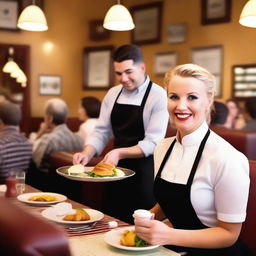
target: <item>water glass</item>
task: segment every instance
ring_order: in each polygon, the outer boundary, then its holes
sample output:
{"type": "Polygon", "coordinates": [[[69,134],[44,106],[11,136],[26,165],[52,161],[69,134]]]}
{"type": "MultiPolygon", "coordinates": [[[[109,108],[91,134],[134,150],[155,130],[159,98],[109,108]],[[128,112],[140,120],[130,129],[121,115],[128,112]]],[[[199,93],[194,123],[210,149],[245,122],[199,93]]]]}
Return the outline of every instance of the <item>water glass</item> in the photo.
{"type": "Polygon", "coordinates": [[[17,193],[18,195],[23,193],[25,190],[25,178],[26,174],[25,171],[19,171],[21,172],[17,172],[16,175],[16,187],[17,193]]]}

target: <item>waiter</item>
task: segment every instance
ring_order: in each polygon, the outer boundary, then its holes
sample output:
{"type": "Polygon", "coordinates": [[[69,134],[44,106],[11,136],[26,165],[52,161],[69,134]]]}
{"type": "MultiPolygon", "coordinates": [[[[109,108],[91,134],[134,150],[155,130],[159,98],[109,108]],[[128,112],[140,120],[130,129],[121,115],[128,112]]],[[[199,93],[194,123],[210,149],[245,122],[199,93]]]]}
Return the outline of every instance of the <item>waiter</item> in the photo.
{"type": "Polygon", "coordinates": [[[82,152],[74,154],[73,159],[74,164],[83,163],[85,166],[95,154],[100,154],[111,137],[114,136],[114,149],[106,154],[103,161],[109,163],[135,171],[135,175],[125,180],[109,182],[104,185],[103,211],[112,216],[127,222],[132,223],[133,219],[132,214],[134,210],[140,208],[149,209],[154,205],[155,201],[153,194],[154,167],[152,154],[156,145],[164,138],[168,122],[167,97],[165,90],[158,85],[152,82],[147,74],[142,52],[136,45],[123,45],[116,49],[113,56],[115,74],[120,84],[111,88],[103,99],[98,125],[97,125],[93,134],[87,141],[85,148],[82,152]]]}

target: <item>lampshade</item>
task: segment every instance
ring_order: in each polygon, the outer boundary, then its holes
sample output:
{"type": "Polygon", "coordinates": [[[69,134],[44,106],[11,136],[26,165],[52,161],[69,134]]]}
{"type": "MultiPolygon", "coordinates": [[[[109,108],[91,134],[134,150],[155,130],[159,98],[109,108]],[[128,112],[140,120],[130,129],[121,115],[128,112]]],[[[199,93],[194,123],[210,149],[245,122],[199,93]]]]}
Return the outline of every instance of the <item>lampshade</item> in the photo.
{"type": "Polygon", "coordinates": [[[14,62],[12,58],[10,58],[6,64],[5,64],[3,68],[3,72],[7,73],[11,73],[18,69],[19,69],[19,67],[15,61],[14,62]]]}
{"type": "Polygon", "coordinates": [[[9,75],[13,78],[16,78],[17,80],[18,77],[25,76],[24,72],[23,72],[20,68],[15,70],[9,75]]]}
{"type": "Polygon", "coordinates": [[[120,4],[115,4],[117,5],[113,5],[108,11],[105,17],[103,27],[110,30],[119,31],[125,31],[133,29],[135,26],[133,22],[133,20],[127,8],[120,4]]]}
{"type": "Polygon", "coordinates": [[[255,28],[256,28],[256,0],[249,0],[245,5],[241,13],[239,23],[244,26],[255,28]]]}
{"type": "Polygon", "coordinates": [[[27,6],[22,12],[19,17],[17,25],[20,29],[31,31],[46,31],[48,28],[46,19],[44,14],[42,10],[37,6],[32,4],[32,5],[27,6]]]}

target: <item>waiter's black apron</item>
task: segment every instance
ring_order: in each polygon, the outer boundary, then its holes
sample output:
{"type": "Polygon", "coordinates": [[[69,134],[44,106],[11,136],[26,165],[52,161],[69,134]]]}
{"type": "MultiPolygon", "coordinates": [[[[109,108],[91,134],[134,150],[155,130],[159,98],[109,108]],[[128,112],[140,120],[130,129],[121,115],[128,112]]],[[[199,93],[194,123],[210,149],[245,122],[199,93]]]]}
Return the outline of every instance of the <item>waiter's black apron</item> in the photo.
{"type": "MultiPolygon", "coordinates": [[[[154,192],[157,201],[161,207],[167,217],[176,229],[186,229],[191,230],[207,228],[200,220],[197,215],[192,205],[190,198],[190,194],[192,182],[206,142],[210,133],[209,129],[206,134],[201,143],[194,162],[191,171],[187,184],[180,184],[174,183],[161,179],[161,174],[166,162],[170,155],[174,145],[176,141],[176,139],[172,142],[161,164],[155,180],[154,192]]],[[[177,252],[185,251],[189,253],[186,255],[205,256],[242,256],[249,255],[246,248],[242,245],[239,240],[232,246],[227,248],[215,249],[206,249],[190,248],[174,246],[165,246],[177,252]]]]}
{"type": "MultiPolygon", "coordinates": [[[[111,182],[104,184],[104,190],[103,209],[107,214],[127,222],[133,223],[133,219],[132,214],[137,208],[150,209],[155,203],[153,192],[154,182],[154,173],[153,156],[143,158],[133,158],[120,160],[118,166],[130,169],[136,172],[135,175],[124,180],[111,182]]],[[[116,103],[122,91],[121,90],[116,99],[111,114],[111,121],[114,138],[114,148],[128,147],[137,145],[139,141],[144,139],[145,135],[143,117],[143,112],[145,104],[152,86],[152,82],[150,81],[147,88],[140,106],[116,103]]]]}

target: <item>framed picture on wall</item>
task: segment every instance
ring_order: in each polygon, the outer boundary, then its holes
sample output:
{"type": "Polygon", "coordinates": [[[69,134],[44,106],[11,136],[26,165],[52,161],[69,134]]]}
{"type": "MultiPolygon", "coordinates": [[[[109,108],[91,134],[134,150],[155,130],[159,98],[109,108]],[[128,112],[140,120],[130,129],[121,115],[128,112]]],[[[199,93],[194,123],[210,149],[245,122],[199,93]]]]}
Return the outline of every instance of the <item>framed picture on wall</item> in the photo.
{"type": "Polygon", "coordinates": [[[168,71],[172,68],[177,65],[177,52],[167,52],[165,53],[157,53],[154,58],[154,71],[155,75],[160,76],[162,76],[168,71]]]}
{"type": "Polygon", "coordinates": [[[238,99],[241,100],[250,97],[256,97],[256,64],[249,64],[245,65],[235,65],[232,67],[233,89],[233,97],[238,99]]]}
{"type": "Polygon", "coordinates": [[[204,47],[197,48],[193,48],[191,52],[191,59],[192,63],[199,65],[207,69],[208,70],[215,76],[216,80],[216,93],[215,97],[217,98],[221,97],[222,93],[222,80],[223,52],[223,48],[220,44],[216,46],[204,47]]]}
{"type": "Polygon", "coordinates": [[[39,78],[39,93],[40,95],[55,96],[61,95],[61,76],[55,75],[40,75],[39,78]]]}
{"type": "Polygon", "coordinates": [[[173,25],[169,25],[168,30],[168,43],[172,43],[170,44],[177,43],[181,43],[185,41],[187,32],[187,26],[184,24],[171,24],[173,25]]]}
{"type": "Polygon", "coordinates": [[[20,9],[19,3],[21,3],[17,0],[0,0],[0,29],[7,30],[18,30],[17,26],[17,22],[19,13],[19,7],[20,9]]]}
{"type": "Polygon", "coordinates": [[[88,47],[84,48],[83,67],[83,89],[94,89],[92,90],[101,89],[108,89],[113,85],[114,81],[114,75],[112,62],[111,58],[112,52],[114,48],[113,46],[101,46],[99,47],[88,47]]]}
{"type": "Polygon", "coordinates": [[[219,23],[230,22],[231,16],[231,0],[201,0],[201,24],[204,25],[215,24],[219,23]]]}
{"type": "Polygon", "coordinates": [[[162,14],[162,2],[155,2],[157,3],[152,3],[143,5],[135,6],[131,8],[131,13],[133,17],[133,20],[135,24],[135,29],[131,30],[132,43],[140,45],[142,44],[159,43],[161,40],[161,30],[162,24],[161,26],[162,14]]]}

